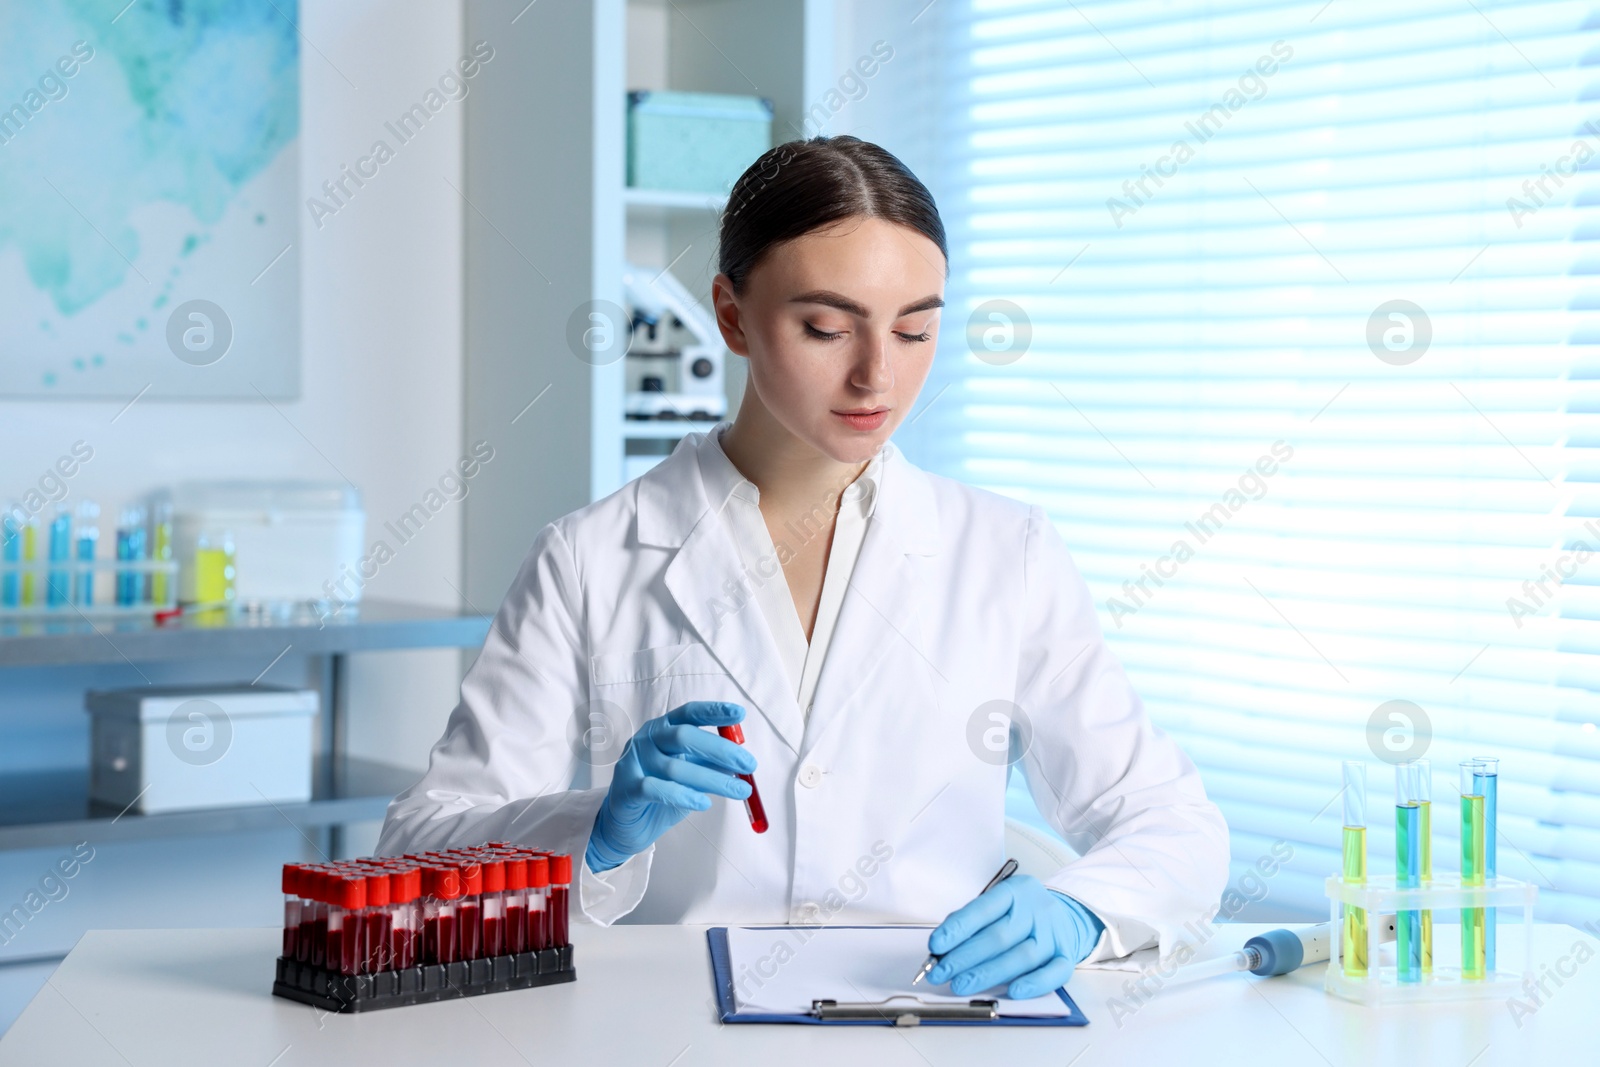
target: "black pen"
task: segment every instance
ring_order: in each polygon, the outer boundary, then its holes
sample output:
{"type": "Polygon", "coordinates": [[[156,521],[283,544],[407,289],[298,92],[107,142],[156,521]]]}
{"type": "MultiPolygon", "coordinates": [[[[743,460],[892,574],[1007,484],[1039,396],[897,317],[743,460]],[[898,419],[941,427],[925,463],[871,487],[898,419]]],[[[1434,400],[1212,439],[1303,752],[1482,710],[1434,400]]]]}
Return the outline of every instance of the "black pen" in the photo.
{"type": "MultiPolygon", "coordinates": [[[[1018,867],[1018,862],[1014,859],[1008,858],[978,896],[982,895],[1015,873],[1018,867]]],[[[911,984],[914,985],[921,981],[937,964],[942,957],[930,954],[926,961],[916,975],[911,984]]]]}

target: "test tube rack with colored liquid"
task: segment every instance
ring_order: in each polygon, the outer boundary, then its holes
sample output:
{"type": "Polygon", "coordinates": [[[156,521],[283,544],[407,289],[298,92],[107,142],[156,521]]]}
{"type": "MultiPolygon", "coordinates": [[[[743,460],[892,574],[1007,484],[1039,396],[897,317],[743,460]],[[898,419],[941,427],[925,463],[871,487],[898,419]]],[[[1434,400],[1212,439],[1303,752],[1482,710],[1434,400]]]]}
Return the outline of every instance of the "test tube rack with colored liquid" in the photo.
{"type": "Polygon", "coordinates": [[[1431,869],[1431,780],[1426,759],[1396,766],[1395,874],[1375,877],[1366,870],[1364,838],[1353,841],[1352,830],[1365,831],[1364,773],[1354,761],[1345,766],[1344,873],[1326,881],[1333,922],[1341,924],[1341,936],[1325,977],[1326,991],[1365,1004],[1448,1000],[1515,995],[1532,972],[1532,910],[1537,898],[1536,885],[1498,876],[1489,842],[1495,834],[1494,796],[1497,792],[1497,760],[1482,758],[1463,761],[1460,767],[1460,875],[1442,875],[1431,869]],[[1498,967],[1490,930],[1498,910],[1521,911],[1520,971],[1498,967]],[[1397,934],[1393,960],[1381,959],[1379,931],[1388,924],[1352,918],[1393,915],[1397,934]],[[1460,918],[1459,937],[1434,937],[1435,918],[1460,918]]]}
{"type": "MultiPolygon", "coordinates": [[[[0,512],[0,618],[148,615],[173,610],[178,564],[168,555],[153,557],[144,550],[150,533],[141,509],[124,509],[110,550],[101,555],[100,508],[89,500],[70,508],[63,504],[45,520],[16,503],[0,512]]],[[[158,520],[154,533],[159,541],[163,530],[158,520]]]]}
{"type": "Polygon", "coordinates": [[[288,864],[283,866],[284,921],[280,954],[272,993],[335,1012],[349,1013],[571,981],[576,978],[569,935],[570,855],[494,841],[485,845],[392,857],[369,857],[332,863],[288,864]]]}

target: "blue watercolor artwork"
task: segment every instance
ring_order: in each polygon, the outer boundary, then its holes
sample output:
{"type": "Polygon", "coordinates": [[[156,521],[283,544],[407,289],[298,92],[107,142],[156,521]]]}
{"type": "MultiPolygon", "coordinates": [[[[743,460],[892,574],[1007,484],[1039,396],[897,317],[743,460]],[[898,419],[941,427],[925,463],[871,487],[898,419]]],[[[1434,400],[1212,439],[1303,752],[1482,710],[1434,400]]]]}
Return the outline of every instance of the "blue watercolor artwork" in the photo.
{"type": "Polygon", "coordinates": [[[298,396],[300,356],[298,166],[300,44],[298,0],[0,0],[0,395],[42,397],[205,397],[288,398],[298,396]]]}

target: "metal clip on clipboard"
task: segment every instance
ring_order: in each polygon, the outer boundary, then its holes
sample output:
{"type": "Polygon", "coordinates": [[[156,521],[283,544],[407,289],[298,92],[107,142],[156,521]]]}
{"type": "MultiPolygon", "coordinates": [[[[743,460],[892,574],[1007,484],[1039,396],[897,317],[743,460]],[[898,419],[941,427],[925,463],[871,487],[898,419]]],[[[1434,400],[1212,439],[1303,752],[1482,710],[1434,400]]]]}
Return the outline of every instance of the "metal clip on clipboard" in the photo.
{"type": "Polygon", "coordinates": [[[810,1015],[823,1020],[860,1019],[892,1019],[895,1026],[917,1026],[925,1019],[994,1020],[998,1018],[997,1001],[992,999],[974,999],[965,1004],[953,1003],[930,1003],[909,995],[899,995],[875,1002],[841,1002],[831,999],[813,999],[810,1015]],[[895,1001],[909,1001],[910,1004],[890,1006],[895,1001]]]}

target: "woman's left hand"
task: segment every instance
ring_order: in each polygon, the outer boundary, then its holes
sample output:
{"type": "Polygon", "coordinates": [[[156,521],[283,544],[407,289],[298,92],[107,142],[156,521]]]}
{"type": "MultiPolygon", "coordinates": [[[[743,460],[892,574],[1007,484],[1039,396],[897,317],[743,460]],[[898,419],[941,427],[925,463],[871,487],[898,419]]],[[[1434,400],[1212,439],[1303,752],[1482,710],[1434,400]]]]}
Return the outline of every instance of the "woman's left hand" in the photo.
{"type": "Polygon", "coordinates": [[[933,984],[951,980],[951,991],[959,996],[982,991],[1008,982],[1007,996],[1017,1000],[1043,995],[1065,984],[1076,965],[1092,951],[1105,925],[1085,907],[1073,899],[1048,888],[1030,875],[1013,875],[953,913],[929,935],[929,952],[942,957],[927,977],[933,984]]]}

